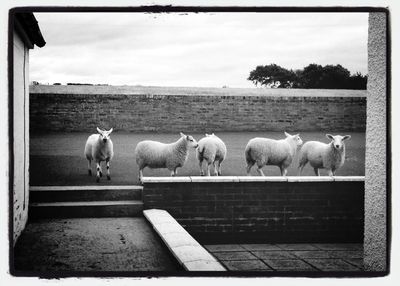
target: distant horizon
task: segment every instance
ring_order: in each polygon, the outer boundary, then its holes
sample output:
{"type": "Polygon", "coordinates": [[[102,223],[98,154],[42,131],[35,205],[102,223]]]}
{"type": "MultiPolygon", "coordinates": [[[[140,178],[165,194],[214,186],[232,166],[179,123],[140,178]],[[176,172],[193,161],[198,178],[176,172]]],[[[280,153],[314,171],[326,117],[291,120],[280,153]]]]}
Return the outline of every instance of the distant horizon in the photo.
{"type": "Polygon", "coordinates": [[[288,69],[301,69],[310,64],[315,63],[323,66],[340,64],[353,74],[359,72],[365,75],[368,71],[367,64],[368,13],[313,12],[295,13],[190,13],[183,14],[169,13],[48,13],[34,13],[46,43],[43,48],[32,50],[30,56],[30,80],[52,84],[57,82],[64,83],[72,82],[80,83],[120,85],[216,87],[222,86],[248,88],[254,87],[253,83],[247,79],[251,71],[259,65],[268,65],[273,63],[288,69]]]}

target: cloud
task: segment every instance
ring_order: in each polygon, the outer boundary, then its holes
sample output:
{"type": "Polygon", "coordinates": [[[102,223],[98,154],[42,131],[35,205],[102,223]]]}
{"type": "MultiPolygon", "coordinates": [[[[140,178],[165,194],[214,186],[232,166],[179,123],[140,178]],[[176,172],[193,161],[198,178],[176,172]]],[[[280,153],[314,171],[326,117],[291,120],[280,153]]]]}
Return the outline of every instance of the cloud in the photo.
{"type": "Polygon", "coordinates": [[[49,83],[58,82],[77,82],[179,86],[212,86],[251,87],[252,83],[246,80],[249,73],[257,65],[275,63],[284,67],[295,69],[302,68],[310,63],[329,64],[341,64],[352,72],[367,73],[367,13],[190,13],[183,15],[171,13],[154,14],[136,13],[35,13],[47,44],[44,48],[33,50],[30,57],[31,79],[49,83]]]}

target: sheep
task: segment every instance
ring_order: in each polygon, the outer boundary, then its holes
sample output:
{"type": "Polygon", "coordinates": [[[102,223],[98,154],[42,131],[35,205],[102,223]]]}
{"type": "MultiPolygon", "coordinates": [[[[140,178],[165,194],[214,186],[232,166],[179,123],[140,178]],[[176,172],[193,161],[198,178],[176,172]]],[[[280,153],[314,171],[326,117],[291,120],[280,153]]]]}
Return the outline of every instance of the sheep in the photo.
{"type": "Polygon", "coordinates": [[[288,168],[292,162],[297,150],[298,146],[301,146],[303,142],[298,134],[294,135],[291,135],[286,132],[284,132],[286,139],[277,140],[265,138],[254,138],[249,141],[245,149],[245,156],[247,164],[247,175],[250,175],[250,171],[253,165],[257,162],[258,171],[260,175],[265,176],[261,168],[265,165],[274,165],[279,167],[282,176],[286,176],[288,168]]]}
{"type": "Polygon", "coordinates": [[[210,135],[206,133],[206,137],[205,137],[198,141],[198,146],[196,154],[197,158],[199,161],[200,175],[202,176],[204,175],[202,167],[203,161],[204,159],[207,163],[207,176],[210,176],[210,165],[213,164],[214,168],[214,173],[216,176],[221,175],[221,162],[225,159],[227,151],[226,146],[222,140],[213,133],[210,135]]]}
{"type": "Polygon", "coordinates": [[[110,172],[110,162],[114,155],[113,148],[113,144],[110,138],[110,135],[113,130],[113,128],[107,131],[102,130],[97,127],[97,132],[100,134],[93,134],[88,137],[85,147],[84,153],[88,161],[88,173],[90,177],[92,174],[91,165],[91,161],[95,159],[97,169],[96,178],[96,182],[98,182],[102,176],[102,171],[100,163],[103,161],[106,161],[107,175],[107,179],[111,181],[110,172]]]}
{"type": "Polygon", "coordinates": [[[181,132],[180,134],[181,138],[173,143],[167,144],[155,141],[147,140],[139,142],[135,149],[136,162],[139,168],[139,181],[143,176],[143,170],[145,167],[154,168],[166,168],[171,171],[171,176],[175,176],[177,173],[177,168],[183,166],[187,159],[188,155],[188,147],[198,148],[198,143],[191,135],[186,135],[181,132]]]}
{"type": "Polygon", "coordinates": [[[332,141],[328,144],[316,141],[309,141],[305,143],[302,147],[300,151],[299,160],[299,175],[300,175],[305,165],[309,162],[314,169],[315,175],[319,177],[319,169],[327,169],[329,176],[334,176],[337,169],[338,169],[344,164],[345,158],[345,147],[344,140],[350,139],[352,137],[348,135],[343,136],[339,135],[334,136],[330,134],[326,134],[326,137],[332,141]]]}

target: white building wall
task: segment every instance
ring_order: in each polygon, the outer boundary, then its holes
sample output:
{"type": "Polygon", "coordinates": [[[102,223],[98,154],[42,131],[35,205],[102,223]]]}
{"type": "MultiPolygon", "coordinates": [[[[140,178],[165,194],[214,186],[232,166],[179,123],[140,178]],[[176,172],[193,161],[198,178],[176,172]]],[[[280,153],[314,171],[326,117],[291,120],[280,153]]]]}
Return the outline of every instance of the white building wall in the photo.
{"type": "Polygon", "coordinates": [[[14,196],[13,216],[14,222],[14,244],[24,228],[26,224],[28,216],[29,190],[29,76],[29,50],[18,34],[14,31],[13,51],[14,53],[14,90],[13,94],[14,106],[14,140],[13,144],[14,152],[14,184],[13,188],[14,196]]]}

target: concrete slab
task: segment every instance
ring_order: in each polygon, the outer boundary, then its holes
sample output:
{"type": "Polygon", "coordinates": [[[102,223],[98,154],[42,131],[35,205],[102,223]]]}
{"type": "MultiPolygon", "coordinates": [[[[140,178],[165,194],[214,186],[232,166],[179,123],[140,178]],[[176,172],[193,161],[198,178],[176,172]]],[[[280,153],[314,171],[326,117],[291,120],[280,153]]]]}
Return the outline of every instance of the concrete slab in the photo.
{"type": "Polygon", "coordinates": [[[297,259],[289,259],[277,260],[263,259],[264,262],[268,265],[275,270],[280,271],[316,271],[318,270],[307,263],[301,260],[297,259]]]}
{"type": "Polygon", "coordinates": [[[169,213],[164,210],[151,209],[143,211],[143,213],[146,218],[152,225],[154,229],[158,234],[172,254],[183,267],[185,269],[189,271],[225,271],[226,269],[184,229],[169,213]],[[159,218],[163,218],[161,223],[159,218]]]}
{"type": "Polygon", "coordinates": [[[196,245],[188,245],[173,247],[170,248],[173,254],[180,262],[184,264],[188,262],[197,261],[206,261],[215,262],[216,260],[203,248],[198,245],[194,244],[196,245]]]}
{"type": "Polygon", "coordinates": [[[181,233],[168,233],[170,234],[165,234],[163,237],[166,243],[172,248],[174,248],[182,246],[196,246],[198,245],[197,241],[182,235],[181,233]]]}
{"type": "Polygon", "coordinates": [[[303,259],[308,263],[309,263],[318,269],[324,271],[359,271],[361,270],[357,267],[341,259],[310,259],[306,258],[308,259],[303,259]]]}
{"type": "Polygon", "coordinates": [[[286,250],[318,250],[318,248],[310,244],[306,244],[305,243],[301,244],[277,244],[275,245],[281,249],[286,250]]]}
{"type": "Polygon", "coordinates": [[[184,271],[179,265],[169,254],[167,250],[143,217],[139,218],[106,218],[50,219],[40,220],[29,223],[19,239],[15,247],[14,265],[16,270],[31,271],[39,273],[51,273],[57,275],[57,271],[180,271],[184,271]]]}
{"type": "Polygon", "coordinates": [[[277,260],[284,259],[294,259],[297,257],[286,251],[252,251],[253,254],[257,257],[264,260],[265,259],[277,260]]]}
{"type": "Polygon", "coordinates": [[[343,260],[353,265],[362,270],[364,269],[364,259],[362,258],[344,258],[343,260]]]}
{"type": "Polygon", "coordinates": [[[363,249],[363,245],[361,244],[350,243],[346,243],[338,244],[331,243],[329,244],[311,244],[321,250],[361,250],[363,249]]]}
{"type": "Polygon", "coordinates": [[[204,246],[208,251],[213,252],[217,252],[234,251],[243,251],[244,249],[241,245],[235,244],[219,244],[217,245],[208,245],[204,246]]]}
{"type": "Polygon", "coordinates": [[[318,251],[295,251],[291,252],[291,253],[300,258],[333,258],[333,256],[328,253],[330,252],[326,251],[316,250],[318,251]]]}
{"type": "Polygon", "coordinates": [[[241,244],[240,246],[245,249],[249,251],[266,250],[272,250],[281,251],[281,250],[278,246],[271,244],[241,244]]]}
{"type": "Polygon", "coordinates": [[[241,261],[223,261],[224,266],[229,270],[232,271],[273,271],[273,269],[272,268],[268,266],[260,260],[245,260],[241,261]]]}
{"type": "Polygon", "coordinates": [[[357,251],[349,250],[339,250],[337,251],[327,251],[331,257],[336,258],[363,258],[364,256],[364,254],[362,250],[355,250],[357,251]]]}
{"type": "Polygon", "coordinates": [[[258,258],[249,252],[245,251],[237,251],[233,252],[216,252],[212,254],[218,259],[222,261],[226,261],[243,260],[257,260],[258,258]]]}
{"type": "Polygon", "coordinates": [[[185,263],[186,270],[189,271],[226,271],[226,269],[222,267],[220,263],[219,262],[206,260],[207,261],[201,260],[196,260],[198,261],[193,261],[185,263]]]}

